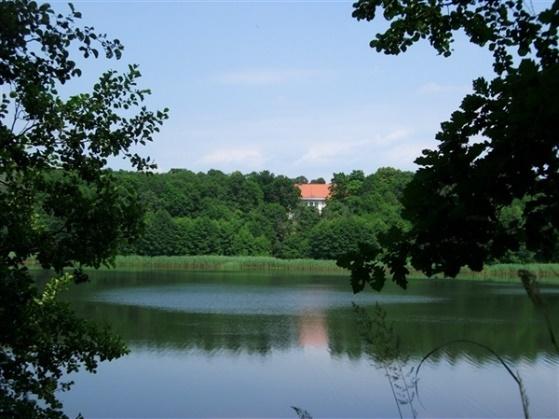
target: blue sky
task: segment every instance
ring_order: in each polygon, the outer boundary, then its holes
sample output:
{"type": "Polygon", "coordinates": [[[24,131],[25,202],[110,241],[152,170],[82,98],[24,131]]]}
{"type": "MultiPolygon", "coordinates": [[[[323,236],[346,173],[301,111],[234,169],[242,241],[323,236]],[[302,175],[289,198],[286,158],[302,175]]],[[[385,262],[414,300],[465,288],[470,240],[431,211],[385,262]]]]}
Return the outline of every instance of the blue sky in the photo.
{"type": "MultiPolygon", "coordinates": [[[[76,1],[75,5],[84,15],[83,22],[122,41],[125,46],[124,58],[119,62],[90,60],[83,64],[84,76],[73,88],[86,90],[104,69],[123,69],[127,63],[138,63],[143,76],[142,85],[153,90],[149,105],[154,108],[170,107],[170,117],[154,143],[145,148],[145,153],[153,157],[163,172],[173,167],[202,171],[214,168],[229,172],[236,170],[247,172],[266,169],[280,174],[330,178],[333,172],[361,169],[369,173],[384,165],[414,170],[413,161],[422,149],[435,146],[434,137],[441,121],[447,119],[470,87],[472,78],[491,74],[491,58],[487,51],[458,39],[454,56],[447,58],[440,57],[426,44],[419,44],[401,56],[388,56],[377,53],[368,46],[370,40],[383,23],[358,22],[351,17],[351,1],[310,1],[238,2],[228,1],[132,2],[92,2],[76,1]]],[[[111,163],[116,168],[127,167],[119,160],[111,163]]],[[[58,10],[66,8],[63,3],[55,3],[58,10]]]]}

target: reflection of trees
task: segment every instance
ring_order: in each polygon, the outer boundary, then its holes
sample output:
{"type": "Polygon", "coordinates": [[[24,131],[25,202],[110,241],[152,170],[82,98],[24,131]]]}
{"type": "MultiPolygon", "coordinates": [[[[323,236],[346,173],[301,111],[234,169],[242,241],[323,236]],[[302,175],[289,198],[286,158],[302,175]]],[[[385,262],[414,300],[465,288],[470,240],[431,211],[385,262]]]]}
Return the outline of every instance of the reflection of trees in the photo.
{"type": "MultiPolygon", "coordinates": [[[[274,349],[285,349],[301,346],[301,336],[321,336],[333,355],[359,358],[365,355],[365,347],[354,315],[350,307],[317,313],[309,318],[304,316],[271,315],[206,314],[165,311],[151,308],[95,303],[83,303],[77,307],[80,314],[86,317],[109,323],[114,330],[131,344],[143,344],[162,349],[195,349],[211,352],[219,350],[226,350],[265,354],[274,349]]],[[[539,355],[554,353],[540,318],[523,295],[502,296],[488,292],[475,298],[465,298],[434,304],[397,304],[385,305],[389,320],[394,322],[396,332],[401,340],[403,352],[413,357],[420,357],[442,343],[458,339],[469,339],[485,344],[504,357],[534,359],[539,355]]],[[[487,353],[474,347],[453,346],[432,359],[446,358],[452,362],[464,356],[472,359],[476,362],[492,362],[487,353]]]]}
{"type": "MultiPolygon", "coordinates": [[[[309,337],[315,332],[325,340],[331,353],[336,356],[346,356],[357,359],[364,356],[365,349],[356,319],[350,306],[298,315],[266,315],[210,314],[164,311],[152,308],[96,303],[81,303],[93,293],[109,289],[161,284],[174,284],[185,279],[184,272],[154,272],[153,276],[144,272],[105,272],[92,282],[73,290],[69,298],[80,301],[75,307],[83,316],[110,324],[118,334],[131,343],[139,343],[161,348],[196,349],[207,351],[227,350],[266,354],[272,349],[285,349],[301,346],[301,335],[309,337]]],[[[412,288],[412,296],[449,298],[432,304],[427,303],[383,304],[401,340],[403,352],[413,357],[420,357],[444,342],[460,339],[469,339],[489,346],[502,356],[513,359],[524,358],[532,360],[539,355],[554,354],[543,321],[519,287],[474,285],[467,282],[440,281],[424,286],[418,284],[412,288]]],[[[256,276],[262,287],[285,284],[286,275],[266,275],[189,273],[189,278],[202,282],[222,283],[229,286],[233,283],[254,284],[256,276]]],[[[431,359],[444,358],[452,362],[465,356],[476,362],[493,362],[485,352],[474,347],[451,346],[431,359]]],[[[559,295],[545,294],[552,318],[559,318],[559,295]]],[[[346,291],[346,282],[338,284],[329,279],[329,286],[346,291]]]]}
{"type": "MultiPolygon", "coordinates": [[[[445,342],[462,339],[472,340],[489,346],[502,356],[514,359],[523,358],[532,360],[543,354],[555,354],[551,345],[544,325],[539,315],[522,295],[506,296],[487,293],[475,299],[458,299],[448,303],[408,305],[385,305],[389,320],[394,322],[395,329],[401,341],[403,351],[413,357],[421,357],[434,348],[445,342]]],[[[335,355],[344,355],[354,358],[361,357],[366,349],[360,337],[354,317],[351,312],[344,310],[334,310],[327,313],[330,352],[335,355]]],[[[456,345],[448,348],[443,352],[435,355],[431,359],[436,360],[442,357],[452,362],[465,356],[479,362],[494,361],[489,354],[480,348],[456,345]]]]}
{"type": "Polygon", "coordinates": [[[143,307],[95,303],[85,303],[77,308],[78,314],[109,324],[113,330],[130,344],[139,344],[161,349],[173,349],[186,350],[195,349],[211,352],[221,350],[240,351],[265,354],[274,349],[286,349],[296,344],[298,337],[297,323],[291,318],[284,316],[208,314],[167,311],[143,307]]]}

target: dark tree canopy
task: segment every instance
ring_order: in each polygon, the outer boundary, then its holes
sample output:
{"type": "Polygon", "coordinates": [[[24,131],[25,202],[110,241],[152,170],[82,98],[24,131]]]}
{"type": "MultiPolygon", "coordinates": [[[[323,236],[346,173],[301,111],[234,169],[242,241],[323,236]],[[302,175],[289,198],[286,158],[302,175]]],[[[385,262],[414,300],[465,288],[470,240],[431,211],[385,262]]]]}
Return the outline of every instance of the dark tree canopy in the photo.
{"type": "Polygon", "coordinates": [[[372,47],[387,54],[398,54],[422,39],[427,39],[438,53],[448,56],[452,53],[452,42],[457,31],[463,31],[472,43],[489,49],[493,54],[496,77],[492,80],[480,78],[473,82],[473,91],[464,98],[460,107],[442,127],[436,137],[440,145],[434,150],[424,150],[423,155],[416,160],[419,169],[403,195],[404,215],[411,223],[411,230],[394,229],[381,240],[384,249],[379,251],[364,248],[339,260],[341,265],[352,269],[353,290],[360,291],[367,282],[377,289],[382,288],[385,280],[384,267],[389,267],[394,281],[405,288],[408,263],[429,275],[441,272],[448,276],[455,276],[463,265],[479,271],[487,261],[519,248],[520,243],[526,243],[526,248],[548,259],[557,254],[559,218],[559,138],[557,131],[559,116],[559,74],[557,29],[559,22],[559,1],[555,1],[545,10],[537,12],[529,8],[524,0],[505,1],[501,0],[411,0],[363,0],[354,4],[354,18],[371,20],[381,13],[389,23],[388,29],[370,42],[372,47]],[[503,224],[503,210],[522,201],[522,217],[503,224]]]}
{"type": "Polygon", "coordinates": [[[326,184],[326,182],[324,178],[320,177],[319,178],[311,180],[309,183],[312,184],[326,184]]]}
{"type": "Polygon", "coordinates": [[[69,383],[60,382],[62,375],[83,366],[93,372],[99,360],[116,358],[125,352],[123,344],[109,334],[75,317],[69,307],[56,299],[57,291],[72,279],[77,282],[87,279],[81,266],[97,267],[110,262],[121,242],[136,237],[140,231],[141,211],[136,195],[115,183],[111,174],[104,170],[108,157],[122,155],[138,169],[152,168],[152,163],[131,150],[132,145],[149,143],[167,115],[167,111],[153,113],[140,104],[150,92],[136,87],[140,74],[136,66],[131,66],[125,75],[110,70],[102,75],[91,91],[63,99],[58,92],[59,88],[82,74],[70,52],[77,51],[84,57],[120,58],[123,48],[120,42],[99,34],[92,27],[81,27],[77,23],[81,16],[71,4],[69,15],[59,14],[48,5],[25,0],[0,2],[0,344],[0,417],[64,417],[54,392],[69,389],[69,383]],[[63,268],[70,268],[75,273],[54,279],[40,293],[25,265],[26,259],[35,257],[43,267],[52,268],[61,276],[63,268]]]}
{"type": "Polygon", "coordinates": [[[265,201],[279,204],[290,210],[296,207],[299,200],[300,194],[299,189],[294,187],[294,181],[285,176],[279,175],[276,176],[268,171],[264,171],[257,173],[251,173],[250,178],[257,182],[263,191],[265,201]]]}
{"type": "Polygon", "coordinates": [[[543,68],[555,65],[557,61],[557,10],[559,6],[556,0],[548,9],[538,13],[531,9],[525,0],[360,0],[354,4],[353,18],[370,21],[380,14],[389,22],[389,28],[383,33],[378,33],[370,43],[371,47],[386,54],[398,55],[420,40],[427,39],[439,54],[450,57],[455,34],[460,31],[465,33],[470,42],[482,47],[486,47],[493,53],[495,73],[500,74],[514,69],[518,57],[527,57],[538,62],[543,68]]]}
{"type": "Polygon", "coordinates": [[[363,171],[359,170],[354,170],[348,175],[344,173],[334,173],[331,184],[331,196],[333,199],[342,200],[348,197],[360,194],[365,178],[363,171]]]}

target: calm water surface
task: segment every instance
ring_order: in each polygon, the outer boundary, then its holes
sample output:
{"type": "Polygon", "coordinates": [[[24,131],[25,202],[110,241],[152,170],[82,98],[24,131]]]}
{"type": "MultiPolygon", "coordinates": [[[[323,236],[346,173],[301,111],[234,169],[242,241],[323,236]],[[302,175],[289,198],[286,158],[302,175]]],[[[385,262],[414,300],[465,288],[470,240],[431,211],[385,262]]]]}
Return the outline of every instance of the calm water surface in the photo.
{"type": "MultiPolygon", "coordinates": [[[[384,370],[372,360],[352,307],[352,302],[371,310],[377,302],[387,310],[408,360],[402,365],[406,371],[415,366],[426,353],[445,342],[457,339],[471,339],[491,347],[519,372],[525,382],[532,415],[538,417],[559,417],[559,358],[550,345],[543,321],[519,286],[449,281],[424,281],[412,283],[408,292],[389,285],[380,295],[369,291],[353,297],[346,278],[243,273],[141,272],[96,273],[92,282],[75,288],[69,296],[81,316],[100,323],[108,323],[128,343],[131,355],[101,365],[96,375],[81,373],[72,376],[76,383],[71,392],[60,394],[68,414],[74,416],[80,412],[87,417],[296,417],[289,406],[304,407],[316,417],[396,417],[398,413],[384,370]]],[[[456,344],[438,353],[421,368],[418,385],[420,397],[414,404],[419,417],[520,417],[522,409],[516,384],[493,356],[472,345],[456,344]]],[[[543,291],[555,321],[559,325],[559,288],[547,287],[543,291]]],[[[409,417],[409,410],[402,405],[402,413],[409,417]]]]}

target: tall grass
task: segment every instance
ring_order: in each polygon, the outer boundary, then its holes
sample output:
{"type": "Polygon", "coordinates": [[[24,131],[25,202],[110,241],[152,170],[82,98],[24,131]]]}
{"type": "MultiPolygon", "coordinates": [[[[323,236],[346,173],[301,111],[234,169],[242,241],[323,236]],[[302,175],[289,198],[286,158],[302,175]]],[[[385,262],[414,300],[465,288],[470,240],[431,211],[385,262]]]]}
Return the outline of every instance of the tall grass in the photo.
{"type": "Polygon", "coordinates": [[[413,369],[408,371],[408,357],[402,353],[400,338],[396,332],[392,322],[387,321],[387,313],[377,302],[371,315],[363,308],[353,303],[354,312],[358,323],[361,327],[362,337],[366,347],[366,352],[370,360],[379,368],[384,369],[397,409],[400,418],[404,418],[404,409],[413,418],[417,418],[417,411],[414,403],[417,396],[417,380],[412,375],[413,369]]]}
{"type": "MultiPolygon", "coordinates": [[[[156,256],[152,257],[144,256],[131,255],[116,257],[116,269],[122,269],[141,270],[145,269],[219,271],[275,271],[347,274],[348,271],[337,266],[335,260],[295,259],[281,259],[264,256],[214,256],[210,255],[192,256],[156,256]]],[[[518,270],[523,269],[535,274],[539,283],[559,283],[559,264],[498,264],[486,266],[481,272],[475,272],[464,267],[456,278],[462,280],[491,281],[519,283],[518,270]]],[[[417,271],[411,270],[410,279],[427,279],[425,275],[417,271]]],[[[439,274],[436,278],[443,278],[439,274]]]]}
{"type": "MultiPolygon", "coordinates": [[[[505,282],[514,283],[521,283],[518,274],[519,270],[525,270],[535,275],[539,283],[559,283],[559,263],[533,263],[531,264],[502,264],[488,265],[480,272],[473,271],[467,268],[463,268],[455,279],[467,280],[505,282]]],[[[415,279],[427,278],[424,274],[412,270],[410,274],[410,278],[415,279]]],[[[443,278],[439,275],[434,277],[443,278]]]]}
{"type": "MultiPolygon", "coordinates": [[[[348,275],[348,271],[337,266],[335,260],[295,259],[282,259],[266,256],[223,256],[211,255],[189,256],[148,256],[129,255],[116,257],[116,270],[179,270],[236,272],[252,271],[301,272],[327,274],[348,275]]],[[[551,264],[504,264],[488,265],[480,272],[475,272],[466,268],[462,269],[456,279],[465,280],[519,283],[518,271],[522,269],[534,274],[540,284],[559,284],[559,263],[551,264]]],[[[425,275],[410,268],[409,280],[428,279],[425,275]]],[[[27,262],[29,267],[38,267],[35,260],[31,259],[27,262]]],[[[438,275],[434,278],[442,278],[442,275],[438,275]]]]}
{"type": "Polygon", "coordinates": [[[332,273],[340,274],[346,271],[336,265],[335,261],[331,260],[297,259],[281,259],[263,256],[214,256],[210,255],[200,256],[156,256],[152,257],[129,255],[131,256],[117,256],[116,261],[116,269],[144,270],[151,269],[173,270],[228,271],[276,271],[299,272],[332,273]]]}

